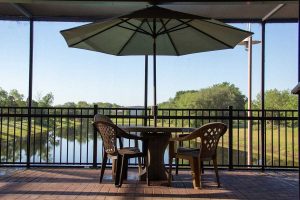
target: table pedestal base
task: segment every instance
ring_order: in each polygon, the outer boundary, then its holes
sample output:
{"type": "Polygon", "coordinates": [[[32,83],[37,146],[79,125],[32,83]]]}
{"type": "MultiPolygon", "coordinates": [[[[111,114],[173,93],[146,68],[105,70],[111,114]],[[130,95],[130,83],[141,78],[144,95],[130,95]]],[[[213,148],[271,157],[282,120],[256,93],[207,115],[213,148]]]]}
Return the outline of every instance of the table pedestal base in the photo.
{"type": "MultiPolygon", "coordinates": [[[[148,172],[149,180],[160,180],[158,181],[164,180],[168,180],[168,174],[165,167],[164,162],[164,156],[165,150],[168,145],[171,134],[172,133],[167,133],[163,132],[165,133],[147,133],[142,136],[149,139],[148,148],[148,172]]],[[[141,175],[141,180],[145,180],[146,178],[146,171],[144,170],[141,175]]]]}

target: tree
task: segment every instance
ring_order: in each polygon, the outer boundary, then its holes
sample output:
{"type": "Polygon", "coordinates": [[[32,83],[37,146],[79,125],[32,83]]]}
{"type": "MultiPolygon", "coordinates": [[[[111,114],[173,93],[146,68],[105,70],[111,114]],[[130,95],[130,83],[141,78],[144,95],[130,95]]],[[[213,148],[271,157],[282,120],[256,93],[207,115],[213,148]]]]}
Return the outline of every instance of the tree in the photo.
{"type": "Polygon", "coordinates": [[[62,107],[75,108],[76,107],[76,103],[72,102],[67,102],[63,104],[62,107]]]}
{"type": "Polygon", "coordinates": [[[77,107],[82,108],[91,107],[91,105],[85,101],[80,101],[77,103],[77,107]]]}
{"type": "Polygon", "coordinates": [[[234,84],[227,83],[226,81],[222,83],[213,85],[212,87],[205,88],[198,91],[193,90],[189,91],[183,91],[177,92],[175,98],[163,103],[162,107],[166,108],[168,105],[170,109],[171,108],[183,108],[206,109],[225,109],[229,107],[227,106],[232,106],[236,109],[244,109],[246,98],[234,84]]]}
{"type": "Polygon", "coordinates": [[[37,101],[39,107],[48,107],[52,106],[54,100],[54,96],[51,92],[47,94],[37,101]]]}
{"type": "Polygon", "coordinates": [[[8,95],[8,100],[7,104],[9,104],[6,106],[26,106],[26,101],[24,101],[24,95],[19,93],[16,89],[14,89],[10,91],[8,95]]]}
{"type": "Polygon", "coordinates": [[[7,92],[0,87],[0,106],[7,106],[8,94],[7,92]]]}
{"type": "MultiPolygon", "coordinates": [[[[270,89],[265,92],[265,109],[276,110],[296,110],[297,108],[297,96],[292,94],[291,94],[289,90],[284,90],[270,89]]],[[[253,102],[253,108],[256,109],[261,109],[261,94],[258,94],[256,98],[253,102]]]]}
{"type": "MultiPolygon", "coordinates": [[[[298,100],[296,95],[291,94],[289,90],[284,90],[270,89],[265,92],[265,109],[268,110],[297,110],[297,104],[298,100]]],[[[266,115],[270,117],[291,117],[293,113],[289,112],[279,112],[281,111],[276,112],[272,111],[273,112],[266,112],[266,115]]],[[[253,102],[253,108],[256,109],[261,109],[261,94],[258,94],[256,98],[253,102]]],[[[272,121],[274,120],[269,120],[268,119],[267,124],[271,124],[273,122],[274,125],[276,125],[280,126],[280,121],[278,120],[272,121]]],[[[292,121],[288,121],[286,122],[288,126],[293,126],[292,121]]]]}

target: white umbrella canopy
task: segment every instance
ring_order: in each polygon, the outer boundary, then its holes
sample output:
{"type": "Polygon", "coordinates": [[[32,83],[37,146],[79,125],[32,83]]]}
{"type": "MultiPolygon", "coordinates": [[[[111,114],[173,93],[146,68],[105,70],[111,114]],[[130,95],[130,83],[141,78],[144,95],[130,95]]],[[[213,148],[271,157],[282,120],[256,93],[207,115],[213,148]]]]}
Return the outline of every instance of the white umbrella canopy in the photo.
{"type": "MultiPolygon", "coordinates": [[[[154,75],[154,105],[156,108],[156,55],[174,55],[176,56],[209,51],[233,48],[241,41],[253,34],[253,33],[231,26],[216,20],[190,14],[174,11],[156,6],[152,6],[141,10],[136,11],[126,15],[69,29],[61,31],[61,33],[65,39],[69,47],[85,49],[119,56],[128,55],[153,55],[154,75]]],[[[156,126],[156,110],[154,113],[154,123],[156,126]]]]}
{"type": "Polygon", "coordinates": [[[240,42],[251,35],[252,33],[226,24],[219,21],[198,16],[174,11],[156,6],[153,6],[148,8],[134,12],[130,14],[115,18],[89,24],[66,30],[61,31],[69,47],[81,48],[105,53],[115,55],[153,55],[153,45],[154,37],[156,40],[156,55],[181,55],[222,49],[233,48],[240,42]]]}

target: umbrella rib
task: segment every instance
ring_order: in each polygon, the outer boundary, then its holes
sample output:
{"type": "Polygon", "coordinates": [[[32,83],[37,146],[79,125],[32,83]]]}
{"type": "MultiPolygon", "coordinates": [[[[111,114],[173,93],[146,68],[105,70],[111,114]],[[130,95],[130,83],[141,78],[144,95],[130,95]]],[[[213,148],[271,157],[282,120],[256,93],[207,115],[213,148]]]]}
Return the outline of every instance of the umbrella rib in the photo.
{"type": "Polygon", "coordinates": [[[143,31],[131,28],[122,26],[120,25],[118,25],[118,27],[129,30],[136,32],[140,32],[139,33],[147,35],[152,35],[148,33],[143,31]]]}
{"type": "MultiPolygon", "coordinates": [[[[162,26],[157,32],[157,34],[158,36],[160,32],[164,29],[166,30],[166,28],[162,26]]],[[[172,20],[170,19],[169,18],[165,24],[166,25],[172,20]]],[[[163,23],[163,20],[160,18],[161,23],[163,23]]]]}
{"type": "MultiPolygon", "coordinates": [[[[139,27],[129,22],[128,21],[127,19],[126,21],[124,21],[126,23],[134,27],[135,28],[137,29],[133,29],[128,27],[124,27],[119,25],[119,27],[120,27],[131,30],[139,32],[143,34],[150,35],[152,36],[152,34],[143,29],[142,29],[139,27]]],[[[123,19],[119,19],[122,20],[123,21],[123,19]]]]}
{"type": "Polygon", "coordinates": [[[165,23],[164,25],[164,23],[161,18],[160,20],[163,26],[166,31],[166,33],[175,51],[178,57],[179,55],[179,53],[174,43],[174,42],[166,28],[165,24],[166,25],[165,23]]]}
{"type": "Polygon", "coordinates": [[[148,19],[146,19],[147,24],[153,36],[154,33],[152,28],[149,23],[148,19]]]}
{"type": "Polygon", "coordinates": [[[69,45],[69,47],[72,47],[91,38],[108,30],[114,27],[120,25],[118,24],[124,23],[122,22],[124,21],[120,22],[109,27],[108,27],[105,29],[95,33],[96,34],[92,34],[92,35],[82,39],[82,40],[79,41],[69,45]]]}
{"type": "Polygon", "coordinates": [[[188,23],[192,21],[193,20],[189,20],[186,22],[181,22],[181,24],[175,26],[169,29],[164,28],[166,29],[165,30],[161,32],[158,33],[158,35],[167,33],[168,32],[178,31],[179,30],[184,29],[188,27],[190,27],[186,24],[188,23]],[[182,26],[184,27],[181,27],[182,26]]]}
{"type": "MultiPolygon", "coordinates": [[[[228,44],[218,39],[211,35],[210,35],[207,33],[203,31],[202,31],[195,27],[189,24],[186,24],[186,25],[199,32],[216,41],[230,48],[234,48],[234,46],[228,44]]],[[[177,20],[181,21],[180,19],[177,20]]]]}
{"type": "MultiPolygon", "coordinates": [[[[120,55],[121,53],[127,45],[132,39],[136,34],[138,31],[134,31],[132,35],[130,37],[122,47],[118,53],[117,55],[120,55]]],[[[144,18],[143,20],[139,26],[138,28],[139,28],[144,24],[145,20],[144,18]]]]}
{"type": "MultiPolygon", "coordinates": [[[[165,31],[164,31],[158,34],[160,35],[173,32],[176,31],[184,29],[190,27],[186,25],[184,27],[176,28],[177,29],[173,28],[172,29],[171,31],[170,29],[165,31]]],[[[182,25],[181,23],[180,27],[182,25]]]]}

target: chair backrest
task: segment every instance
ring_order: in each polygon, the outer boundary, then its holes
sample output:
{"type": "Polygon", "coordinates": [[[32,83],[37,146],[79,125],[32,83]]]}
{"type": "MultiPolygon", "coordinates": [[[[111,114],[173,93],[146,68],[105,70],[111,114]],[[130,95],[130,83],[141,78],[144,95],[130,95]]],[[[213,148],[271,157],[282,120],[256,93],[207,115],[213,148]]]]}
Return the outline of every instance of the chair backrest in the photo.
{"type": "Polygon", "coordinates": [[[106,116],[98,114],[94,116],[94,122],[93,124],[94,126],[100,134],[103,142],[103,146],[106,153],[112,155],[117,155],[117,131],[111,119],[106,116]]]}
{"type": "Polygon", "coordinates": [[[193,132],[189,137],[189,139],[193,139],[199,137],[201,138],[200,155],[201,158],[212,158],[216,156],[216,152],[219,140],[226,132],[227,131],[227,127],[224,123],[216,122],[212,122],[214,123],[209,123],[202,126],[193,132]]]}
{"type": "Polygon", "coordinates": [[[104,115],[98,114],[97,113],[94,117],[94,122],[101,121],[99,120],[106,121],[112,123],[113,123],[112,120],[108,117],[104,115]]]}
{"type": "Polygon", "coordinates": [[[203,127],[203,131],[200,134],[201,142],[201,146],[200,153],[201,151],[200,157],[204,158],[208,158],[215,157],[216,155],[217,148],[220,137],[221,137],[225,134],[227,130],[227,126],[226,125],[222,123],[217,122],[215,123],[208,124],[203,127]]]}

